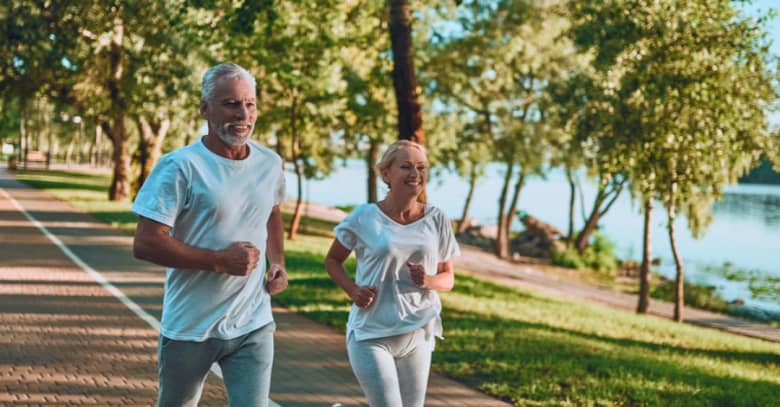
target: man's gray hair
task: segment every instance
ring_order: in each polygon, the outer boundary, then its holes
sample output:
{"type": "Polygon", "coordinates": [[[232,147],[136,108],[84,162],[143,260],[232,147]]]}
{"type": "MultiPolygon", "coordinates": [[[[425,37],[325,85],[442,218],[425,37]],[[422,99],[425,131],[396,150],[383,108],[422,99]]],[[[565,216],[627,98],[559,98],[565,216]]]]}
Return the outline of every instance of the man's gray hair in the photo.
{"type": "Polygon", "coordinates": [[[210,102],[218,79],[225,77],[230,78],[241,78],[249,82],[252,86],[256,88],[256,81],[253,75],[239,65],[232,63],[222,63],[211,68],[204,74],[202,82],[202,99],[208,102],[210,102]]]}

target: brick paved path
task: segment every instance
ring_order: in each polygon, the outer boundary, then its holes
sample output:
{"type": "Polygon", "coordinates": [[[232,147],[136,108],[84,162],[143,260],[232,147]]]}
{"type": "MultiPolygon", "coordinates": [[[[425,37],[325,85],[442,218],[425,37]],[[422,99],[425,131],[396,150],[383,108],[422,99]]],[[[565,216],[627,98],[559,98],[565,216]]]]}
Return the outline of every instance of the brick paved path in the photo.
{"type": "MultiPolygon", "coordinates": [[[[156,319],[160,316],[164,274],[161,268],[132,259],[131,253],[132,239],[38,190],[30,189],[10,178],[4,168],[0,166],[0,406],[131,405],[153,405],[157,391],[156,368],[157,331],[113,295],[51,242],[39,229],[14,206],[12,199],[16,201],[85,263],[140,307],[141,311],[156,319]]],[[[347,362],[342,334],[281,308],[276,308],[276,354],[271,398],[284,407],[327,406],[337,402],[347,407],[366,404],[347,362]]],[[[508,406],[503,403],[438,375],[432,375],[427,406],[508,406]]],[[[216,406],[227,405],[221,379],[210,373],[201,405],[216,406]]]]}

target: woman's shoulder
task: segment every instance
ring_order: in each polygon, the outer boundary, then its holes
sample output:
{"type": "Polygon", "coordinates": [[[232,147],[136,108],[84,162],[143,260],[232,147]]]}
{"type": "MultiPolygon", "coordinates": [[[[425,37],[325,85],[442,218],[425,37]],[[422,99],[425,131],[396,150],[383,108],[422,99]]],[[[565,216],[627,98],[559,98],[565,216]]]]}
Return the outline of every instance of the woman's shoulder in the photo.
{"type": "Polygon", "coordinates": [[[426,213],[428,217],[432,220],[437,223],[445,223],[450,221],[450,218],[443,210],[436,206],[430,204],[426,204],[426,213]]]}
{"type": "Polygon", "coordinates": [[[425,203],[425,212],[431,216],[438,217],[445,217],[446,219],[446,214],[438,207],[429,203],[425,203]]]}
{"type": "Polygon", "coordinates": [[[348,214],[346,218],[353,219],[361,218],[370,215],[374,212],[372,208],[376,206],[372,203],[364,203],[358,205],[348,214]]]}

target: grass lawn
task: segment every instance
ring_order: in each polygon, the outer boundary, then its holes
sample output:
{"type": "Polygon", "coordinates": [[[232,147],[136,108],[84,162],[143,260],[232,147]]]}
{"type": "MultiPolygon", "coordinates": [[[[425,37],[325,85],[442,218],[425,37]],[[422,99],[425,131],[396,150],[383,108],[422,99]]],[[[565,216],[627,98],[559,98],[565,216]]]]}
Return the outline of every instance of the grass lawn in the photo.
{"type": "MultiPolygon", "coordinates": [[[[443,294],[445,339],[438,342],[434,358],[434,369],[521,406],[767,406],[780,405],[780,344],[744,337],[649,316],[642,316],[593,304],[567,300],[494,284],[484,280],[459,274],[454,291],[443,294]]],[[[350,305],[346,297],[329,279],[322,265],[330,240],[327,236],[331,223],[309,220],[306,227],[314,234],[302,235],[294,242],[287,241],[287,264],[291,279],[289,290],[274,298],[277,302],[311,318],[343,329],[350,305]]],[[[44,188],[107,221],[132,232],[134,217],[127,213],[128,203],[105,203],[108,178],[104,176],[55,172],[27,172],[18,174],[18,178],[44,188]]],[[[347,268],[355,269],[352,258],[347,268]]]]}

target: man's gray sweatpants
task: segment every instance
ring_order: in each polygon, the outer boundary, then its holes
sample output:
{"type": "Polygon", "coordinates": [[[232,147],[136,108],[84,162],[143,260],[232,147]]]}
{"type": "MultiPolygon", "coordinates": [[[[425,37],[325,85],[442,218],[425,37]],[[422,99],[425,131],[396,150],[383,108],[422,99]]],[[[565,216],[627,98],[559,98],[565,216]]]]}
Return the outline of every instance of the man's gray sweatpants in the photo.
{"type": "Polygon", "coordinates": [[[262,327],[237,338],[226,340],[212,338],[202,342],[173,340],[160,335],[158,346],[159,376],[159,390],[158,407],[177,406],[197,406],[203,389],[203,385],[212,364],[216,362],[221,368],[230,406],[238,407],[245,406],[267,407],[269,403],[270,382],[274,350],[273,345],[273,335],[276,323],[272,322],[262,327]]]}

